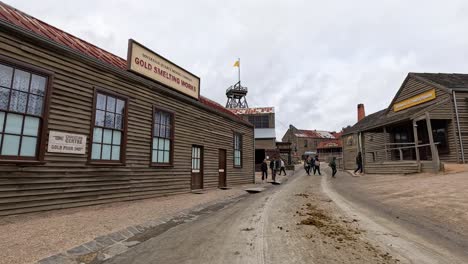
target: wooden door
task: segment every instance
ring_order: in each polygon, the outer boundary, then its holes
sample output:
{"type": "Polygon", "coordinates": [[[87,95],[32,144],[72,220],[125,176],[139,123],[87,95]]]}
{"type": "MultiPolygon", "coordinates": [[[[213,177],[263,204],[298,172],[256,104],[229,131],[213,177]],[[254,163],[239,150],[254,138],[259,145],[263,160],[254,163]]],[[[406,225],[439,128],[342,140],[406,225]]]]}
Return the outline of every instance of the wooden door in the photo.
{"type": "Polygon", "coordinates": [[[192,145],[192,154],[191,179],[191,189],[194,190],[203,189],[203,147],[194,145],[193,147],[192,145]]]}
{"type": "Polygon", "coordinates": [[[218,160],[219,166],[218,165],[219,181],[219,186],[220,188],[225,187],[227,187],[226,167],[226,150],[222,149],[219,149],[219,156],[218,160]]]}

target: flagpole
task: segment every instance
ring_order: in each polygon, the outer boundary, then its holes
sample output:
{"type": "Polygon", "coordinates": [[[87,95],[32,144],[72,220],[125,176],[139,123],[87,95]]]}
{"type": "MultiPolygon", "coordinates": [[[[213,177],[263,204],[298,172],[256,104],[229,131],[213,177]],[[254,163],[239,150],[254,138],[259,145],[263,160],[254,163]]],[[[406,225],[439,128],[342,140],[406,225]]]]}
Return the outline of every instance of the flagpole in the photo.
{"type": "Polygon", "coordinates": [[[239,62],[238,69],[238,73],[239,85],[240,87],[240,58],[238,58],[238,64],[239,62]]]}

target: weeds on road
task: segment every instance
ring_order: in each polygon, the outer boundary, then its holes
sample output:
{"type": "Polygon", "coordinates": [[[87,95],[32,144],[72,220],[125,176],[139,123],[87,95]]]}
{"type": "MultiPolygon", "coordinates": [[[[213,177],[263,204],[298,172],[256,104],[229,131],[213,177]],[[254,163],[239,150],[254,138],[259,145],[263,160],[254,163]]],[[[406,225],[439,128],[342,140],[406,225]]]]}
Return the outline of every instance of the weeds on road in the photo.
{"type": "Polygon", "coordinates": [[[346,219],[342,217],[333,216],[330,203],[332,201],[328,199],[321,199],[314,194],[299,193],[295,195],[307,199],[307,203],[303,204],[300,209],[296,211],[295,216],[299,216],[300,220],[296,225],[303,226],[314,226],[320,235],[309,234],[305,236],[313,242],[321,242],[324,246],[338,250],[345,250],[351,252],[342,252],[343,256],[349,254],[349,258],[353,258],[360,263],[398,263],[399,260],[393,258],[388,252],[384,253],[363,239],[360,235],[365,231],[359,228],[357,219],[346,219]],[[362,258],[366,258],[369,262],[361,262],[362,258]]]}

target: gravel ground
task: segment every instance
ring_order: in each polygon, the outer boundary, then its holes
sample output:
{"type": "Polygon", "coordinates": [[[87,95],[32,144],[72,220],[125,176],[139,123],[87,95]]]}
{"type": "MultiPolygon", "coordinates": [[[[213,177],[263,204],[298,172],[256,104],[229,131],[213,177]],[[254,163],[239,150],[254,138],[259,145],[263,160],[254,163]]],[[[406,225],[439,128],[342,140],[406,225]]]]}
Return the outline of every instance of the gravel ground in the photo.
{"type": "Polygon", "coordinates": [[[367,174],[360,177],[352,177],[347,174],[340,174],[336,181],[331,182],[332,188],[349,200],[371,210],[374,214],[387,219],[391,219],[395,223],[403,226],[412,232],[418,234],[427,240],[463,258],[468,258],[468,191],[468,172],[452,174],[436,174],[394,175],[375,175],[367,174]]]}
{"type": "Polygon", "coordinates": [[[262,186],[262,184],[237,186],[229,190],[209,190],[202,194],[185,194],[127,202],[76,208],[3,217],[0,217],[0,264],[17,264],[33,263],[43,258],[54,255],[87,242],[99,236],[111,233],[127,227],[143,223],[150,220],[173,215],[180,211],[188,209],[207,203],[234,198],[245,193],[244,188],[255,186],[262,186]]]}
{"type": "Polygon", "coordinates": [[[210,263],[239,264],[281,263],[350,264],[395,264],[400,262],[393,257],[381,246],[371,244],[366,238],[366,234],[358,220],[342,215],[331,200],[320,192],[321,179],[326,176],[305,176],[304,170],[300,170],[284,184],[269,189],[261,193],[248,196],[223,208],[201,216],[190,222],[182,223],[162,233],[103,263],[110,264],[124,264],[131,263],[138,264],[153,263],[176,264],[210,263]]]}

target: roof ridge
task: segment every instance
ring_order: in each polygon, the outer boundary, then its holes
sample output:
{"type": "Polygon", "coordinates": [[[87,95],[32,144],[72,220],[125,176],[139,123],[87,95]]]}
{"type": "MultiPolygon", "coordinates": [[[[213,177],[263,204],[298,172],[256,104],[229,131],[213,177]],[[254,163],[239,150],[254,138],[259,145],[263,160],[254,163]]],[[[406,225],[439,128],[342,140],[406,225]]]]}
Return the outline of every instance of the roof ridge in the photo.
{"type": "MultiPolygon", "coordinates": [[[[80,38],[73,35],[22,11],[9,5],[0,0],[0,20],[12,25],[14,27],[29,31],[36,35],[46,38],[56,43],[61,46],[71,49],[85,56],[91,57],[100,61],[105,64],[112,66],[125,71],[127,70],[127,60],[123,58],[80,38]]],[[[227,114],[243,123],[250,124],[237,115],[233,113],[217,102],[201,95],[200,94],[199,101],[207,107],[211,108],[214,112],[227,114]]]]}
{"type": "MultiPolygon", "coordinates": [[[[92,43],[74,35],[68,32],[50,24],[25,12],[14,7],[2,1],[0,1],[0,5],[1,5],[6,8],[6,11],[9,12],[9,9],[19,13],[34,22],[37,22],[42,27],[45,25],[50,28],[59,32],[66,35],[69,38],[71,38],[77,41],[78,41],[78,44],[82,45],[82,48],[88,48],[79,43],[79,42],[83,42],[87,45],[91,46],[104,53],[106,53],[113,57],[113,59],[117,59],[123,61],[121,62],[126,62],[126,59],[123,58],[92,43]]],[[[31,29],[30,29],[27,27],[30,31],[35,31],[31,29]]],[[[47,35],[46,33],[41,31],[43,34],[47,35]]],[[[97,56],[98,59],[102,56],[97,56]]],[[[11,23],[13,22],[6,20],[7,21],[11,23]]],[[[55,42],[58,39],[54,39],[55,42]]],[[[57,38],[57,36],[53,37],[57,38]]],[[[73,48],[77,49],[77,47],[73,48]]]]}

